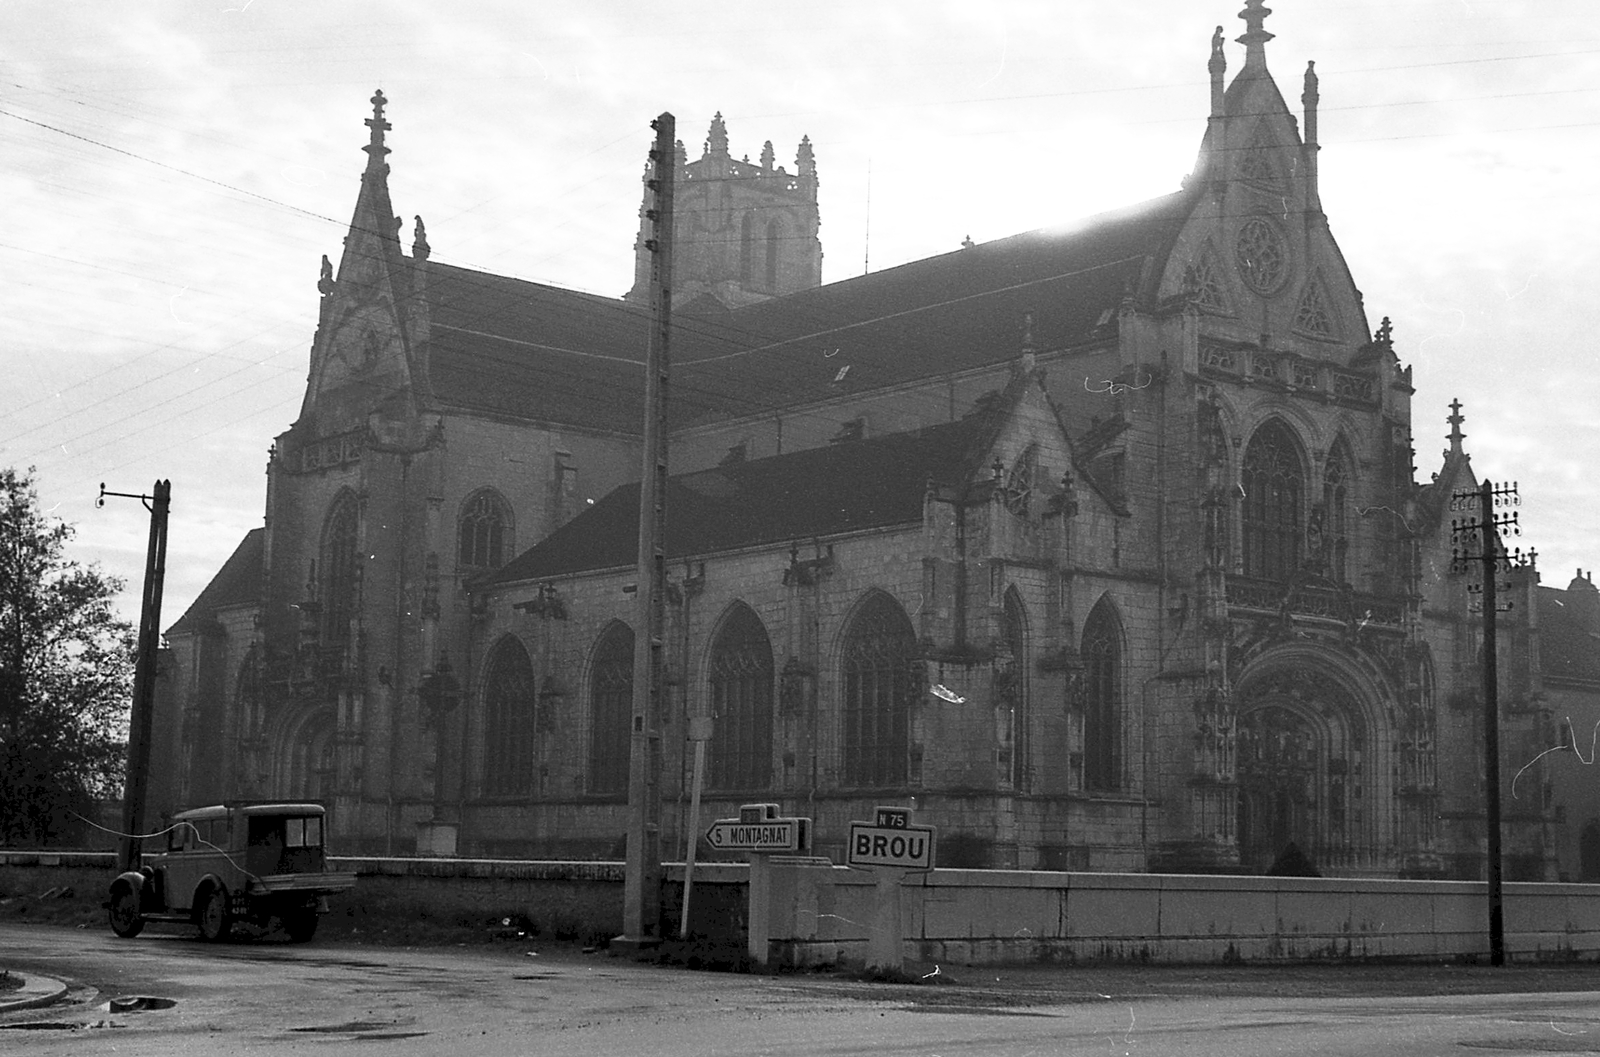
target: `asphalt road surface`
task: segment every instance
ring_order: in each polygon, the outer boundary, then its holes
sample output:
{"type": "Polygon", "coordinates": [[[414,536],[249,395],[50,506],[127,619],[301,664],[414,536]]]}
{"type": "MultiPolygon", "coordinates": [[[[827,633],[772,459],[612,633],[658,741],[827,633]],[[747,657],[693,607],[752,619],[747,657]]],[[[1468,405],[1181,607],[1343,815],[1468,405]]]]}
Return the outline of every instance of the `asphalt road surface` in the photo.
{"type": "Polygon", "coordinates": [[[53,976],[73,986],[57,1005],[0,1016],[0,1054],[208,1055],[298,1053],[498,1055],[821,1055],[884,1054],[946,1057],[977,1055],[1349,1055],[1600,1054],[1600,967],[1592,965],[1488,967],[1428,966],[985,969],[945,967],[918,985],[870,983],[825,974],[741,975],[645,965],[533,943],[435,948],[287,944],[270,938],[209,946],[188,930],[152,928],[135,940],[117,940],[106,930],[0,925],[0,967],[53,976]],[[138,996],[159,1000],[127,1011],[110,1002],[138,996]]]}

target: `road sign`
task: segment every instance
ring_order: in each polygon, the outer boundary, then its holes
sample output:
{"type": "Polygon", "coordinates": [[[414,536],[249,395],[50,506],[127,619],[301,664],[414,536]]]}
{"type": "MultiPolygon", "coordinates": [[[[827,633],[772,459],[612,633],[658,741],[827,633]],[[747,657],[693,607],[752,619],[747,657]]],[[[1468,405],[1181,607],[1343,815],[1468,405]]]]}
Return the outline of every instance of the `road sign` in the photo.
{"type": "Polygon", "coordinates": [[[846,851],[846,865],[859,868],[896,868],[906,870],[929,870],[933,868],[936,827],[911,825],[909,808],[880,807],[875,810],[875,822],[851,822],[846,851]]]}
{"type": "Polygon", "coordinates": [[[737,850],[755,852],[798,852],[805,846],[809,819],[777,816],[777,805],[773,804],[742,805],[739,818],[719,819],[706,831],[706,838],[712,847],[721,850],[737,850]]]}

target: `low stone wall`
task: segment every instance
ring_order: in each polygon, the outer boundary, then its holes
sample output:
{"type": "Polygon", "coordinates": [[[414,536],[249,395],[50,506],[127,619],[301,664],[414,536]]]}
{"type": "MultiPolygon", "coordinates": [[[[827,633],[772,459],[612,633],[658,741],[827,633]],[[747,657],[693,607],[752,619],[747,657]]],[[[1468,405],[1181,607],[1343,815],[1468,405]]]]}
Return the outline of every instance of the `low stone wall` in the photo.
{"type": "MultiPolygon", "coordinates": [[[[907,875],[900,891],[907,959],[962,964],[1108,960],[1199,963],[1404,958],[1434,960],[1488,954],[1486,887],[1476,882],[956,870],[907,875]]],[[[865,957],[875,895],[873,875],[836,866],[774,865],[769,961],[790,966],[861,962],[865,957]]],[[[1504,887],[1505,940],[1508,953],[1522,959],[1600,958],[1600,887],[1576,884],[1520,883],[1504,887]]]]}
{"type": "MultiPolygon", "coordinates": [[[[953,870],[907,875],[901,890],[906,959],[957,964],[1116,960],[1162,962],[1293,961],[1380,958],[1444,959],[1487,955],[1485,886],[1472,882],[953,870]]],[[[339,857],[334,868],[356,870],[360,881],[346,901],[370,915],[417,915],[482,925],[517,914],[540,935],[594,941],[621,933],[622,863],[339,857]]],[[[798,967],[864,961],[875,899],[873,874],[814,862],[773,866],[769,920],[769,962],[798,967]]],[[[1600,958],[1600,885],[1517,883],[1504,886],[1506,950],[1517,959],[1600,958]]],[[[104,891],[115,868],[109,853],[0,851],[0,897],[74,887],[81,896],[104,891]]],[[[737,864],[701,864],[695,872],[689,933],[713,948],[744,951],[748,868],[737,864]]],[[[663,923],[676,935],[682,896],[682,864],[666,865],[662,893],[663,923]]]]}

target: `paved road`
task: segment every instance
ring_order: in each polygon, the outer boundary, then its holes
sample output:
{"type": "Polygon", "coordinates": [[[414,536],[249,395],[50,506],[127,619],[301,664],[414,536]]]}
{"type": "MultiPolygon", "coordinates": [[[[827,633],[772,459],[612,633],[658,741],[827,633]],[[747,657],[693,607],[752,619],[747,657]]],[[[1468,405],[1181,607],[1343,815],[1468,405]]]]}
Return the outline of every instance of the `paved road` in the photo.
{"type": "Polygon", "coordinates": [[[876,985],[813,975],[767,977],[693,972],[527,945],[444,949],[297,945],[267,941],[210,946],[181,930],[121,941],[96,930],[0,925],[0,964],[68,979],[75,985],[67,1004],[10,1015],[0,1022],[0,1050],[44,1055],[94,1052],[171,1057],[295,1052],[480,1055],[817,1055],[884,1054],[949,1057],[1081,1054],[1134,1055],[1426,1055],[1600,1053],[1600,992],[1600,966],[1535,969],[1400,968],[947,970],[923,986],[876,985]],[[171,1008],[125,1013],[106,1009],[108,999],[129,994],[173,1000],[171,1008]]]}

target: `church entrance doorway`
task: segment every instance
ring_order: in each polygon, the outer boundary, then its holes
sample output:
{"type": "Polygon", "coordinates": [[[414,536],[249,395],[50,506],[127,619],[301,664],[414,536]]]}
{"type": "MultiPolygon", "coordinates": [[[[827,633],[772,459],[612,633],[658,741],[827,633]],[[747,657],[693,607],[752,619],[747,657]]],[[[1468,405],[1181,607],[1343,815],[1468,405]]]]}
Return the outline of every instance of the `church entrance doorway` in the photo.
{"type": "Polygon", "coordinates": [[[1236,721],[1237,835],[1241,865],[1254,873],[1266,873],[1292,843],[1321,873],[1353,864],[1364,824],[1363,759],[1366,738],[1358,711],[1339,687],[1303,669],[1292,669],[1249,682],[1236,721]]]}

